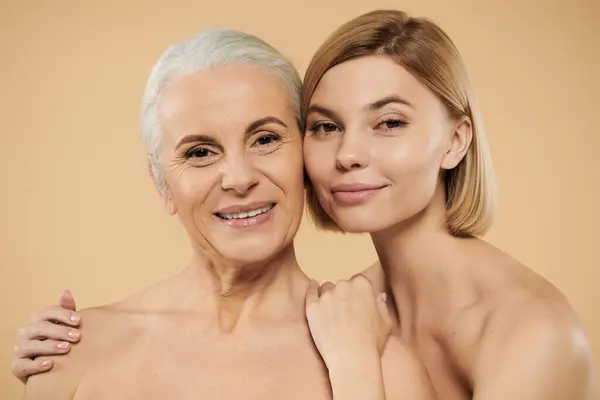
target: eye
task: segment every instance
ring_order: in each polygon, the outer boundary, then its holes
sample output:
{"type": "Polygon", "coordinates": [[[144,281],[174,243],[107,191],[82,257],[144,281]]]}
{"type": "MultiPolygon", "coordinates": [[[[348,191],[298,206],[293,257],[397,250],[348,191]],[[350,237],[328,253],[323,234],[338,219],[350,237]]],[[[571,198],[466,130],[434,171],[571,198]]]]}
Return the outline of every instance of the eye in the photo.
{"type": "Polygon", "coordinates": [[[186,157],[189,158],[206,158],[214,154],[214,152],[213,152],[207,148],[203,147],[197,147],[192,149],[191,149],[186,153],[186,157]]]}
{"type": "Polygon", "coordinates": [[[256,139],[254,143],[255,144],[261,146],[265,146],[271,144],[276,141],[277,141],[281,138],[278,135],[271,133],[267,134],[263,134],[256,139]]]}
{"type": "Polygon", "coordinates": [[[387,119],[377,124],[376,129],[382,128],[385,130],[392,130],[404,127],[404,126],[408,125],[408,123],[400,119],[394,118],[396,119],[387,119]]]}
{"type": "Polygon", "coordinates": [[[335,124],[330,122],[318,122],[314,124],[307,130],[316,135],[326,135],[326,134],[334,132],[340,128],[335,124]]]}

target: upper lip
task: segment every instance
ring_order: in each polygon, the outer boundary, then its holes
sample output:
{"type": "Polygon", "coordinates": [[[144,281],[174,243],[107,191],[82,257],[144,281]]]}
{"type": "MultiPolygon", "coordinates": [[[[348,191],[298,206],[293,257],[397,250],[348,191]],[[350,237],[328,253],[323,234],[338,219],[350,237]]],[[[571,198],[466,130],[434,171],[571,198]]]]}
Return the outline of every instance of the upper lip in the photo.
{"type": "Polygon", "coordinates": [[[349,183],[347,184],[342,184],[335,186],[331,189],[331,192],[355,192],[380,189],[387,185],[376,185],[361,183],[349,183]]]}
{"type": "Polygon", "coordinates": [[[257,201],[242,205],[235,205],[222,208],[215,211],[215,214],[234,214],[238,213],[247,212],[269,206],[276,204],[272,201],[257,201]]]}

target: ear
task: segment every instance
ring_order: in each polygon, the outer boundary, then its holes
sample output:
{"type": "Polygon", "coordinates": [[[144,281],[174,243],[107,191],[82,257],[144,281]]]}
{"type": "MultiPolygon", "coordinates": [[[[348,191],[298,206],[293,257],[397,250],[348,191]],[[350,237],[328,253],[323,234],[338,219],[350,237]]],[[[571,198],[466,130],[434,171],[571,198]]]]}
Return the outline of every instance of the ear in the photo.
{"type": "Polygon", "coordinates": [[[147,164],[147,172],[152,181],[155,188],[157,192],[161,198],[164,202],[165,208],[168,214],[172,216],[177,213],[177,209],[173,201],[171,193],[166,183],[160,184],[155,176],[153,172],[152,163],[150,159],[148,159],[147,164]]]}
{"type": "Polygon", "coordinates": [[[472,131],[472,124],[469,117],[466,116],[461,118],[452,133],[446,151],[442,160],[441,168],[448,170],[455,168],[465,156],[471,144],[473,132],[472,131]]]}

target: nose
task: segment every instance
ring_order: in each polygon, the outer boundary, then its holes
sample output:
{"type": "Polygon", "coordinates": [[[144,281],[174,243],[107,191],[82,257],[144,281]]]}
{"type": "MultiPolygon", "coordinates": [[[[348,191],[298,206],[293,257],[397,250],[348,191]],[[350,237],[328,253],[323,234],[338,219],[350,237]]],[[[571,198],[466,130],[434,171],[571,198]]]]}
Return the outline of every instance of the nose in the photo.
{"type": "Polygon", "coordinates": [[[341,142],[336,157],[336,165],[339,170],[343,171],[347,171],[364,168],[368,165],[369,160],[368,149],[368,144],[364,133],[357,131],[352,132],[347,130],[341,137],[341,142]]]}
{"type": "Polygon", "coordinates": [[[236,192],[238,194],[242,195],[246,193],[258,183],[256,171],[253,165],[249,161],[245,155],[239,155],[231,158],[227,161],[224,167],[222,177],[222,183],[221,185],[223,190],[236,192]]]}

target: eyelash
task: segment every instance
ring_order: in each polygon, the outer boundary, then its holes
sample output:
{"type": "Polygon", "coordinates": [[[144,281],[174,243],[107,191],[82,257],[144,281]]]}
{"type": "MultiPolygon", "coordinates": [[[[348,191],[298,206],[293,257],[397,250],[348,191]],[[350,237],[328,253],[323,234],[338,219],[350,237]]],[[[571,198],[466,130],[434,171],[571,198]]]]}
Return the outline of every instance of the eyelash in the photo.
{"type": "MultiPolygon", "coordinates": [[[[331,131],[327,132],[319,132],[320,128],[325,126],[332,127],[339,129],[337,125],[331,122],[317,122],[311,126],[308,130],[312,133],[316,135],[326,135],[334,132],[331,131]]],[[[391,124],[389,123],[398,124],[400,125],[391,128],[387,127],[385,131],[389,131],[401,128],[409,124],[407,122],[398,118],[390,118],[380,122],[376,125],[375,129],[385,124],[391,124]]]]}
{"type": "Polygon", "coordinates": [[[309,128],[308,129],[312,134],[317,135],[326,135],[333,132],[318,132],[319,129],[326,126],[330,127],[339,128],[334,124],[330,122],[318,122],[314,124],[309,128]]]}
{"type": "Polygon", "coordinates": [[[213,154],[215,153],[205,147],[197,147],[190,149],[186,154],[186,158],[206,158],[211,154],[203,156],[195,157],[194,154],[199,152],[200,151],[206,151],[213,154]]]}
{"type": "MultiPolygon", "coordinates": [[[[190,149],[186,154],[186,158],[197,158],[204,159],[208,158],[212,154],[216,154],[209,149],[205,147],[200,146],[190,149]],[[201,151],[205,151],[210,154],[207,154],[202,156],[198,156],[197,153],[201,151]]],[[[253,145],[259,144],[257,145],[261,146],[268,146],[281,139],[279,135],[272,133],[263,134],[258,137],[253,143],[253,145]],[[266,138],[271,140],[270,142],[262,144],[259,143],[260,140],[266,138]]]]}
{"type": "Polygon", "coordinates": [[[382,121],[376,126],[379,126],[391,123],[397,124],[399,125],[391,128],[385,128],[389,131],[392,130],[399,129],[409,124],[405,121],[398,118],[391,118],[382,121]]]}
{"type": "Polygon", "coordinates": [[[268,146],[280,140],[281,140],[281,136],[277,134],[273,133],[265,133],[261,135],[253,142],[253,145],[258,144],[261,146],[268,146]],[[264,138],[268,138],[272,140],[268,143],[262,144],[257,143],[264,138]]]}

